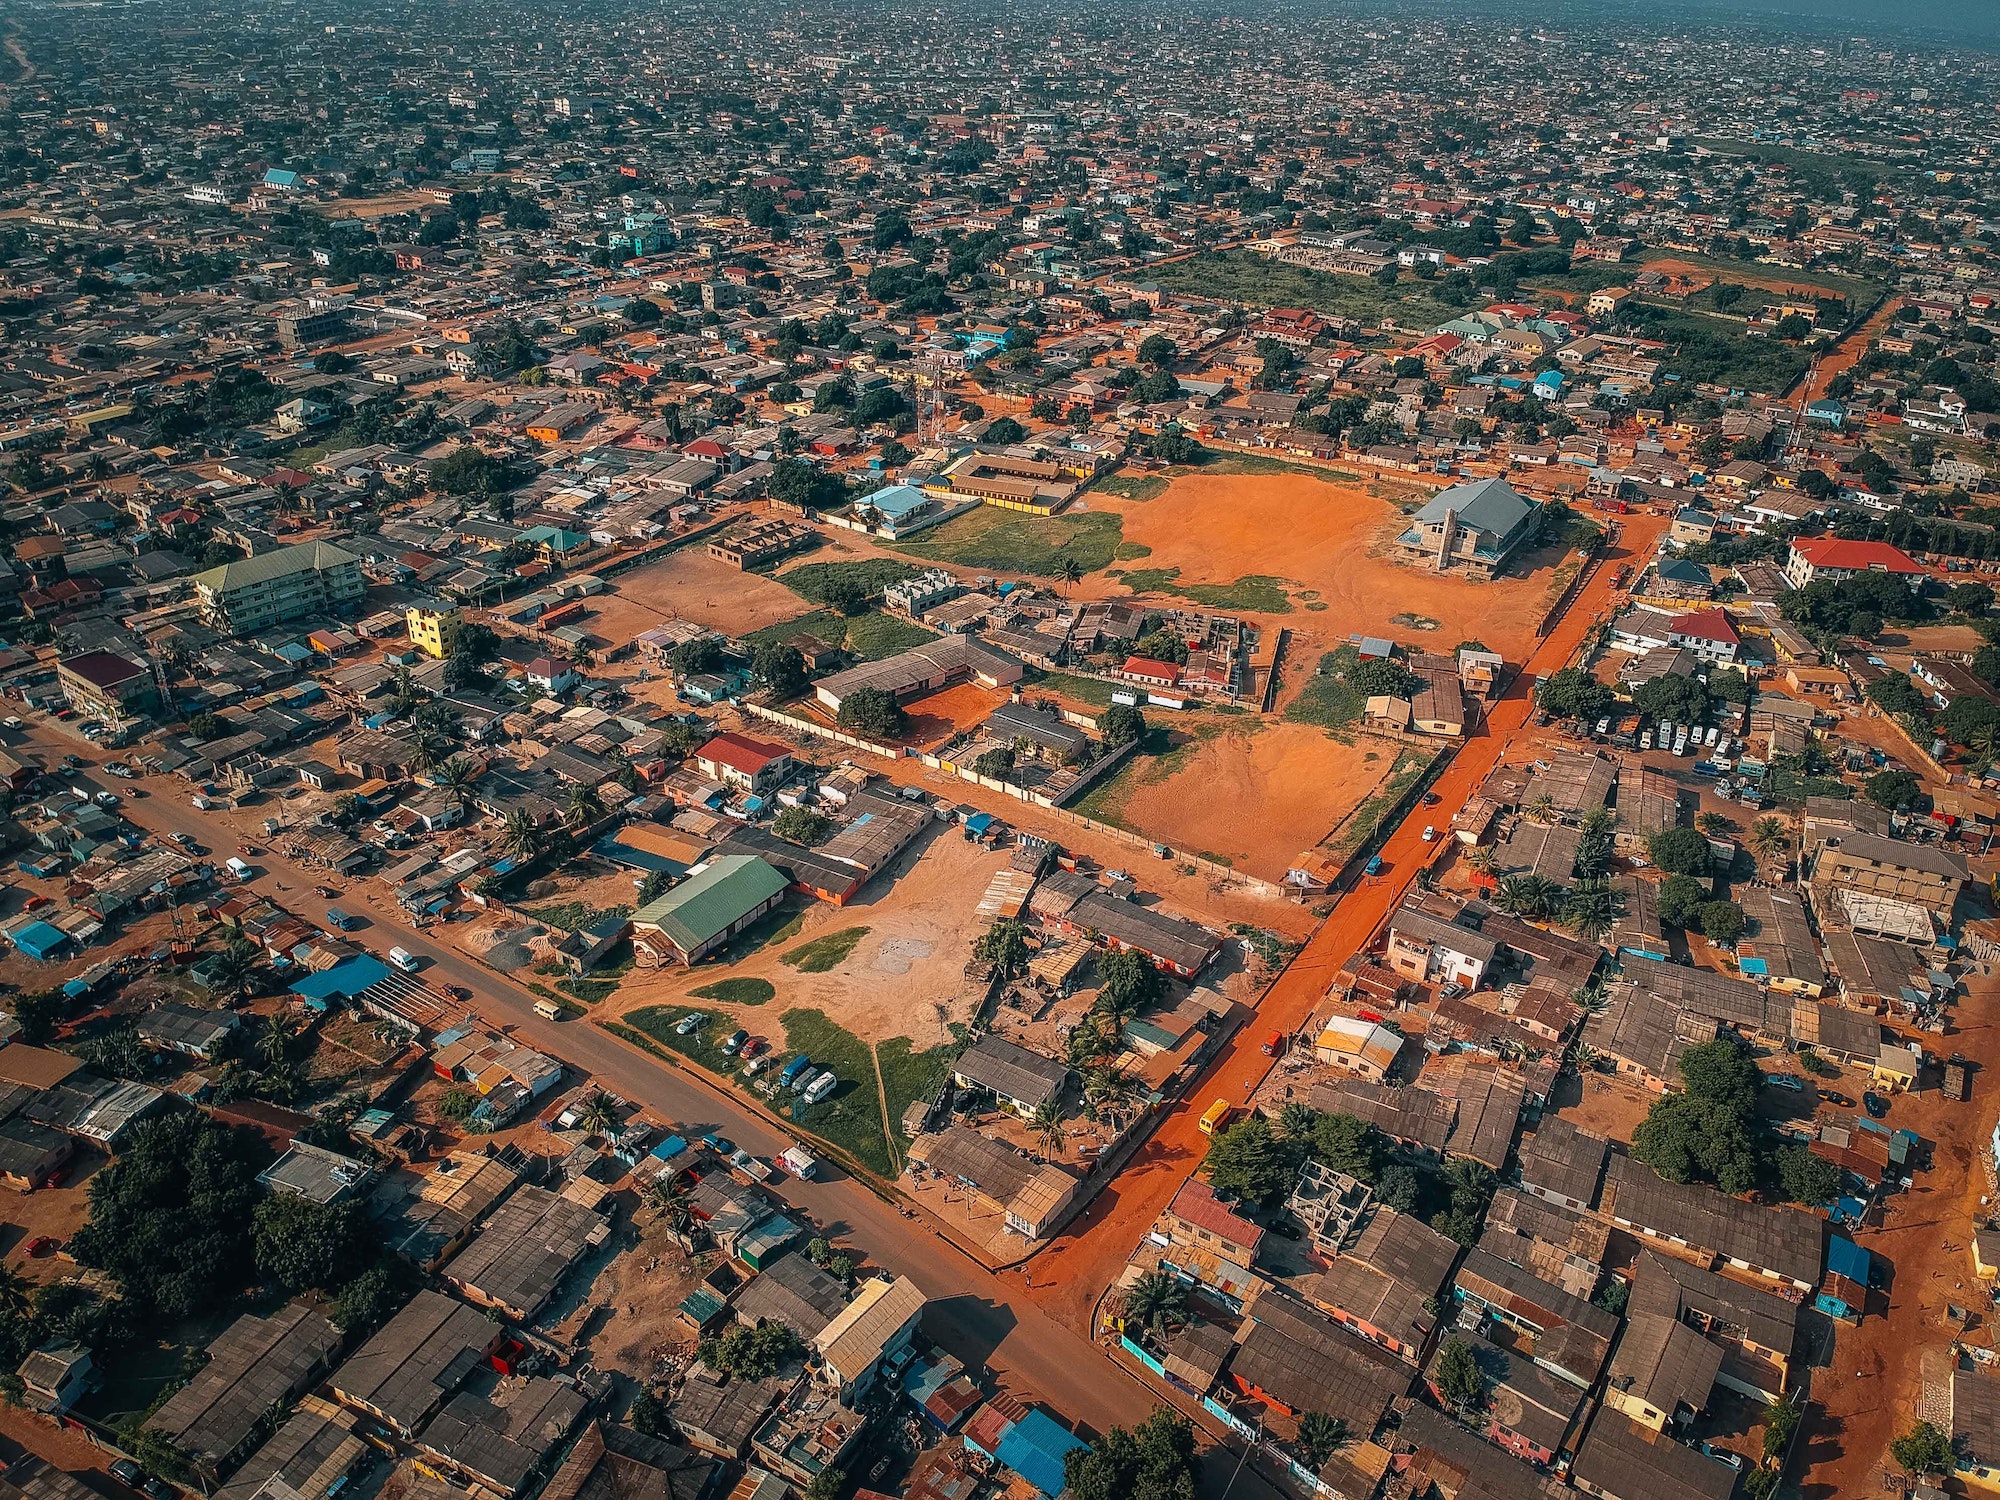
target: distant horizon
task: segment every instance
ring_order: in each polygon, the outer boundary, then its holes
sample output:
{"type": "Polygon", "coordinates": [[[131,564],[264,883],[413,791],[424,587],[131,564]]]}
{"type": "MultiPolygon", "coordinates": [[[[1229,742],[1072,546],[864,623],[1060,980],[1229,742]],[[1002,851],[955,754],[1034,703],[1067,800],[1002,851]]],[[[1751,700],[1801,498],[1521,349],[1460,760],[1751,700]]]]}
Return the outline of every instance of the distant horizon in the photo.
{"type": "MultiPolygon", "coordinates": [[[[1915,43],[2000,51],[2000,0],[1967,0],[1953,7],[1892,5],[1882,0],[1407,0],[1396,8],[1398,14],[1415,16],[1472,11],[1494,20],[1542,21],[1557,24],[1625,19],[1653,25],[1725,26],[1735,24],[1752,29],[1793,30],[1816,37],[1862,36],[1915,43]]],[[[1359,16],[1375,9],[1369,0],[1335,0],[1334,9],[1359,16]]]]}

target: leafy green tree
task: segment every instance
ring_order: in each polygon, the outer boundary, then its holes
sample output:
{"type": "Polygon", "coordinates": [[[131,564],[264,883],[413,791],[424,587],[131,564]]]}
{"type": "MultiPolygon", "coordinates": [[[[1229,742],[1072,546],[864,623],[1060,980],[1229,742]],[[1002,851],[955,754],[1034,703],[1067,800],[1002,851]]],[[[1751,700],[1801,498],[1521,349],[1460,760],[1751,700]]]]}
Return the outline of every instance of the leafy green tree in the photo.
{"type": "Polygon", "coordinates": [[[1682,724],[1692,724],[1702,718],[1709,710],[1709,692],[1703,684],[1692,678],[1664,674],[1648,681],[1635,690],[1632,700],[1637,708],[1657,719],[1682,724]]]}
{"type": "Polygon", "coordinates": [[[627,1411],[625,1420],[628,1425],[647,1436],[659,1436],[671,1430],[666,1405],[650,1387],[642,1386],[635,1395],[627,1411]]]}
{"type": "Polygon", "coordinates": [[[1179,356],[1178,348],[1170,338],[1160,333],[1152,333],[1140,342],[1137,352],[1138,361],[1159,368],[1164,368],[1176,362],[1179,356]]]}
{"type": "Polygon", "coordinates": [[[1687,1094],[1662,1096],[1634,1130],[1631,1155],[1650,1166],[1666,1180],[1679,1183],[1711,1182],[1730,1194],[1744,1193],[1756,1185],[1759,1173],[1756,1145],[1743,1114],[1720,1102],[1687,1094]]]}
{"type": "Polygon", "coordinates": [[[701,1362],[710,1368],[747,1380],[763,1379],[778,1373],[802,1354],[804,1347],[795,1331],[786,1324],[768,1322],[757,1327],[735,1326],[719,1338],[703,1341],[698,1352],[701,1362]]]}
{"type": "Polygon", "coordinates": [[[331,1287],[349,1278],[355,1265],[364,1261],[372,1244],[365,1231],[365,1220],[358,1202],[323,1206],[293,1193],[274,1193],[258,1204],[253,1217],[253,1253],[259,1276],[290,1293],[331,1287]]]}
{"type": "Polygon", "coordinates": [[[798,647],[782,642],[771,642],[758,647],[752,655],[752,669],[757,678],[780,699],[788,699],[803,691],[809,681],[806,660],[798,647]]]}
{"type": "Polygon", "coordinates": [[[1721,1103],[1738,1114],[1747,1116],[1754,1112],[1765,1077],[1746,1048],[1732,1037],[1726,1035],[1715,1040],[1688,1048],[1682,1054],[1679,1069],[1684,1088],[1689,1096],[1721,1103]]]}
{"type": "Polygon", "coordinates": [[[902,732],[906,722],[906,714],[893,695],[885,689],[864,687],[851,692],[842,699],[837,717],[840,726],[860,734],[878,737],[891,737],[902,732]]]}
{"type": "Polygon", "coordinates": [[[982,441],[991,444],[1005,446],[1021,443],[1028,435],[1027,429],[1012,417],[1000,417],[987,426],[982,441]]]}
{"type": "Polygon", "coordinates": [[[1558,718],[1594,721],[1610,712],[1615,702],[1613,693],[1580,668],[1568,667],[1557,671],[1543,681],[1538,696],[1539,705],[1558,718]]]}
{"type": "Polygon", "coordinates": [[[1710,892],[1693,876],[1676,874],[1670,876],[1660,884],[1657,900],[1657,911],[1662,921],[1684,929],[1699,926],[1700,910],[1710,900],[1710,892]]]}
{"type": "Polygon", "coordinates": [[[1743,910],[1735,903],[1726,899],[1703,902],[1699,910],[1698,921],[1703,935],[1710,943],[1725,946],[1733,946],[1746,930],[1747,923],[1743,910]]]}
{"type": "Polygon", "coordinates": [[[779,838],[807,847],[815,847],[830,838],[835,828],[833,820],[822,812],[803,806],[789,806],[782,809],[774,820],[772,830],[779,838]]]}
{"type": "Polygon", "coordinates": [[[1320,1114],[1312,1126],[1312,1150],[1315,1157],[1329,1168],[1349,1175],[1364,1183],[1373,1184],[1383,1174],[1384,1140],[1373,1126],[1349,1114],[1334,1112],[1320,1114]]]}
{"type": "Polygon", "coordinates": [[[1908,771],[1886,770],[1869,777],[1863,789],[1868,800],[1877,806],[1891,811],[1917,807],[1923,795],[1923,787],[1920,778],[1908,771]]]}
{"type": "Polygon", "coordinates": [[[57,1027],[67,1014],[68,1000],[58,988],[19,992],[12,999],[11,1010],[19,1029],[19,1040],[28,1046],[45,1047],[53,1039],[57,1027]]]}
{"type": "Polygon", "coordinates": [[[1653,864],[1669,874],[1704,875],[1708,873],[1713,857],[1707,838],[1696,830],[1689,828],[1672,828],[1650,836],[1648,843],[1648,852],[1653,864]]]}
{"type": "Polygon", "coordinates": [[[1471,1413],[1483,1407],[1487,1399],[1487,1383],[1469,1341],[1453,1336],[1440,1346],[1430,1372],[1430,1381],[1447,1405],[1462,1413],[1471,1413]]]}
{"type": "Polygon", "coordinates": [[[1946,600],[1953,611],[1975,618],[1984,617],[1992,608],[1995,597],[1994,590],[1988,585],[1972,582],[1957,584],[1949,592],[1946,600]]]}
{"type": "Polygon", "coordinates": [[[1192,1421],[1163,1405],[1134,1429],[1113,1426],[1093,1444],[1072,1448],[1064,1458],[1066,1488],[1072,1500],[1194,1500],[1200,1470],[1192,1421]]]}
{"type": "MultiPolygon", "coordinates": [[[[1931,704],[1908,676],[1893,674],[1880,677],[1869,683],[1866,692],[1870,700],[1889,713],[1906,715],[1918,719],[1927,719],[1932,709],[1931,704]]],[[[1979,665],[1975,658],[1974,669],[1978,673],[1979,665]]]]}
{"type": "Polygon", "coordinates": [[[223,721],[212,712],[202,712],[191,716],[187,721],[188,734],[197,742],[206,742],[219,737],[224,731],[223,721]]]}
{"type": "Polygon", "coordinates": [[[90,1178],[90,1218],[70,1243],[78,1262],[114,1275],[129,1297],[171,1319],[185,1316],[230,1299],[246,1285],[252,1272],[252,1213],[263,1192],[256,1179],[263,1157],[256,1138],[191,1110],[180,1110],[139,1126],[124,1152],[90,1178]]]}
{"type": "Polygon", "coordinates": [[[1096,1006],[1116,1016],[1129,1016],[1150,1008],[1165,998],[1167,982],[1157,967],[1144,955],[1130,949],[1107,949],[1097,954],[1096,965],[1100,986],[1096,1006]]]}
{"type": "Polygon", "coordinates": [[[1890,1443],[1890,1453],[1899,1466],[1909,1473],[1917,1475],[1944,1475],[1952,1473],[1956,1467],[1956,1454],[1950,1435],[1929,1421],[1920,1421],[1908,1432],[1890,1443]]]}
{"type": "Polygon", "coordinates": [[[1352,1441],[1352,1436],[1347,1423],[1344,1419],[1315,1411],[1301,1413],[1297,1426],[1297,1444],[1308,1468],[1316,1472],[1352,1441]]]}
{"type": "Polygon", "coordinates": [[[1214,1135],[1202,1167],[1215,1191],[1230,1193],[1246,1201],[1264,1206],[1291,1189],[1296,1173],[1296,1162],[1290,1144],[1277,1138],[1265,1120],[1252,1116],[1214,1135]]]}
{"type": "Polygon", "coordinates": [[[980,753],[974,760],[973,767],[978,775],[992,780],[1003,781],[1008,780],[1015,767],[1016,757],[1014,750],[1008,746],[994,746],[980,753]]]}
{"type": "Polygon", "coordinates": [[[1147,725],[1142,712],[1134,706],[1113,703],[1100,715],[1098,727],[1106,743],[1114,746],[1139,740],[1145,735],[1147,725]]]}
{"type": "Polygon", "coordinates": [[[1003,918],[996,921],[982,933],[973,945],[974,954],[980,960],[991,964],[1004,975],[1011,976],[1020,971],[1027,964],[1029,951],[1024,928],[1018,920],[1003,918]]]}

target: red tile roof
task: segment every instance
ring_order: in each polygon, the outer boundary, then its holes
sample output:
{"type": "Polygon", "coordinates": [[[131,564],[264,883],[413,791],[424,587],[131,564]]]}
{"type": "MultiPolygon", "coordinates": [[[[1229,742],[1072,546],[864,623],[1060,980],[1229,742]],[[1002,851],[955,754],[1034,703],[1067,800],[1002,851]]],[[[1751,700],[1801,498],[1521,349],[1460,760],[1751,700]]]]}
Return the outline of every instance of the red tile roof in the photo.
{"type": "Polygon", "coordinates": [[[1910,575],[1922,575],[1922,567],[1899,549],[1884,542],[1847,540],[1836,538],[1813,538],[1793,541],[1792,546],[1816,569],[1878,570],[1910,575]]]}
{"type": "Polygon", "coordinates": [[[769,764],[789,753],[786,747],[726,731],[718,734],[702,745],[696,753],[698,759],[725,766],[747,776],[754,776],[769,764]]]}
{"type": "Polygon", "coordinates": [[[1209,1184],[1198,1178],[1190,1178],[1177,1193],[1169,1210],[1183,1220],[1232,1244],[1253,1247],[1259,1243],[1263,1231],[1257,1224],[1238,1214],[1218,1198],[1209,1184]]]}
{"type": "Polygon", "coordinates": [[[1735,645],[1740,643],[1740,637],[1724,611],[1718,608],[1694,612],[1677,618],[1669,624],[1669,634],[1735,645]]]}

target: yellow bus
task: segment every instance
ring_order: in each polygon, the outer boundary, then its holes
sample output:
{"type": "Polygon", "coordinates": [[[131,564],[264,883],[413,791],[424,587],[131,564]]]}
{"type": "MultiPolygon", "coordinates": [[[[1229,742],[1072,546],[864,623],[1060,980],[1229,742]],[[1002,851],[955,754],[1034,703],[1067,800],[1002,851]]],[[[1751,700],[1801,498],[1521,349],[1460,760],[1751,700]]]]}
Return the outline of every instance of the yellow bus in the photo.
{"type": "Polygon", "coordinates": [[[1225,1098],[1217,1098],[1200,1119],[1200,1130],[1205,1135],[1212,1135],[1218,1130],[1226,1127],[1237,1112],[1235,1107],[1225,1098]]]}

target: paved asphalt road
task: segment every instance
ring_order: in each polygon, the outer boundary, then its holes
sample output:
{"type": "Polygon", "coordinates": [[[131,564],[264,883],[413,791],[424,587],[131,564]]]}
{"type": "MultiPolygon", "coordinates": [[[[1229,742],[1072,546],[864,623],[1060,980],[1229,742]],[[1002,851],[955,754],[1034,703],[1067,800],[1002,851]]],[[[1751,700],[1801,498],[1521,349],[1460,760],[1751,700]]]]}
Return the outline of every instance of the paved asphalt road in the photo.
{"type": "MultiPolygon", "coordinates": [[[[925,1220],[906,1218],[867,1186],[828,1165],[820,1182],[784,1181],[783,1195],[811,1215],[829,1239],[850,1245],[871,1263],[914,1278],[932,1300],[924,1327],[933,1340],[971,1366],[986,1364],[1001,1389],[1048,1402],[1059,1414],[1094,1429],[1140,1421],[1158,1404],[1149,1391],[1089,1341],[1083,1329],[1065,1326],[1040,1309],[1018,1276],[1005,1283],[930,1229],[925,1220]]],[[[584,1021],[548,1022],[532,1010],[536,995],[407,926],[373,881],[332,881],[347,891],[329,901],[313,893],[328,877],[286,860],[260,838],[250,888],[321,924],[329,904],[368,920],[352,937],[380,953],[398,945],[426,961],[422,977],[434,985],[460,984],[476,996],[472,1005],[491,1023],[588,1073],[610,1090],[677,1124],[690,1136],[714,1130],[759,1156],[774,1157],[792,1142],[775,1127],[698,1076],[639,1052],[584,1021]]],[[[127,797],[120,810],[132,823],[157,834],[184,832],[206,846],[215,862],[238,852],[232,830],[193,807],[187,783],[164,776],[129,782],[89,772],[60,780],[89,788],[108,788],[127,797]],[[147,791],[142,799],[128,796],[134,786],[147,791]]],[[[35,723],[28,740],[50,765],[69,753],[94,761],[101,753],[52,724],[35,723]]],[[[289,804],[273,802],[273,816],[289,804]]]]}

